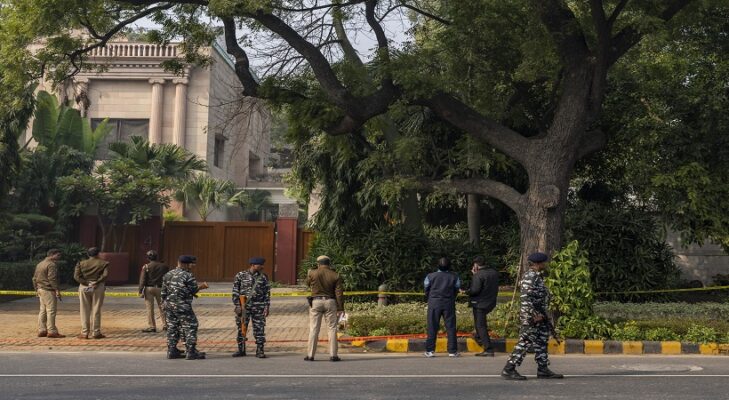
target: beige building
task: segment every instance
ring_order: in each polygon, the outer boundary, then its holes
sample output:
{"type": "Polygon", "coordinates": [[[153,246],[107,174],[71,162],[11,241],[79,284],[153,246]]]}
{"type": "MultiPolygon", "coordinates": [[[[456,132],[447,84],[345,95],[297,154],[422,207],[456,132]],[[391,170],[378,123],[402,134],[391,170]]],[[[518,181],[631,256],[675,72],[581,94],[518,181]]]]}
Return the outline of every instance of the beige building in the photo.
{"type": "MultiPolygon", "coordinates": [[[[113,129],[99,148],[97,157],[101,159],[108,157],[107,144],[114,141],[126,141],[132,136],[146,136],[151,143],[173,143],[183,147],[208,162],[210,174],[217,178],[230,179],[237,187],[246,188],[252,182],[267,181],[265,164],[270,152],[270,115],[262,101],[250,98],[243,98],[241,85],[234,72],[234,65],[223,49],[216,43],[206,50],[212,61],[210,67],[187,66],[181,76],[165,70],[161,63],[180,57],[180,50],[177,44],[161,45],[135,42],[117,41],[91,51],[88,62],[104,68],[79,73],[65,89],[65,94],[93,124],[109,117],[113,129]]],[[[207,220],[232,220],[240,217],[237,209],[213,213],[207,220]]],[[[292,203],[283,195],[283,186],[271,190],[274,203],[292,203]]],[[[193,210],[184,210],[184,217],[190,220],[200,219],[193,210]]]]}

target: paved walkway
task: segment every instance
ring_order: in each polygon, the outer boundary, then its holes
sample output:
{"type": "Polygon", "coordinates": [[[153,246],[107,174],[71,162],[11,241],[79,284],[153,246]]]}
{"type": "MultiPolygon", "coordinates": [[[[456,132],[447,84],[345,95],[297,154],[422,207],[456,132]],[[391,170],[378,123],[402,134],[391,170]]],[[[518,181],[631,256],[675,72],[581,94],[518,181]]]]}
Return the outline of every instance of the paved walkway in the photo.
{"type": "MultiPolygon", "coordinates": [[[[24,350],[37,351],[77,351],[81,350],[106,351],[164,351],[166,347],[165,334],[161,332],[155,333],[142,333],[141,329],[146,328],[146,316],[144,300],[133,297],[106,297],[102,310],[102,332],[108,338],[96,340],[83,340],[74,338],[80,332],[79,297],[64,296],[59,306],[56,323],[60,332],[68,337],[60,339],[37,338],[38,300],[34,296],[0,303],[0,351],[24,350]]],[[[308,334],[308,306],[304,297],[273,297],[266,329],[268,351],[305,351],[308,334]]],[[[236,331],[233,310],[229,297],[195,299],[193,306],[201,326],[198,332],[199,348],[204,351],[217,352],[234,352],[236,331]]],[[[211,283],[208,292],[230,292],[230,283],[211,283]]],[[[136,286],[108,287],[109,292],[136,292],[136,286]]],[[[276,288],[273,293],[289,292],[296,289],[276,288]]],[[[326,332],[322,329],[320,340],[326,340],[326,332]]],[[[320,351],[326,351],[326,346],[320,346],[320,351]]],[[[161,324],[158,317],[158,330],[161,324]]],[[[248,341],[254,340],[251,334],[248,341]]],[[[249,349],[254,345],[249,343],[249,349]]]]}

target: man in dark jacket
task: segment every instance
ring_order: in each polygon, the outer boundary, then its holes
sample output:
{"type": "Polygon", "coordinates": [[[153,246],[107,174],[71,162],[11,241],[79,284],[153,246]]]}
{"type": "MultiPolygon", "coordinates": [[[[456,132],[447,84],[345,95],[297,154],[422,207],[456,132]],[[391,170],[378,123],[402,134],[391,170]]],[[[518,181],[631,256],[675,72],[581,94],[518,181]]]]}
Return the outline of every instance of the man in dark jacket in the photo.
{"type": "Polygon", "coordinates": [[[427,329],[426,350],[424,354],[427,357],[434,357],[437,333],[439,328],[441,316],[444,320],[447,334],[447,349],[450,357],[459,357],[460,355],[457,350],[456,321],[456,312],[455,307],[457,295],[461,286],[461,281],[457,274],[450,271],[450,262],[446,257],[439,259],[438,266],[438,271],[428,274],[424,281],[425,293],[426,301],[428,305],[427,318],[427,329]]]}
{"type": "Polygon", "coordinates": [[[160,312],[163,330],[167,329],[164,310],[161,305],[162,301],[161,297],[162,277],[169,271],[169,267],[165,264],[158,261],[158,252],[151,250],[146,253],[147,258],[149,262],[143,266],[140,274],[139,285],[139,295],[145,300],[148,322],[148,327],[141,332],[152,333],[156,332],[156,325],[154,307],[155,309],[155,299],[160,312]]]}
{"type": "Polygon", "coordinates": [[[470,288],[462,291],[469,296],[469,306],[472,307],[475,327],[477,336],[476,341],[484,348],[483,352],[475,354],[477,356],[494,356],[494,351],[491,345],[488,333],[487,315],[493,310],[496,304],[497,300],[499,280],[499,275],[496,270],[487,266],[483,257],[478,256],[473,259],[473,265],[472,269],[473,277],[470,288]]]}

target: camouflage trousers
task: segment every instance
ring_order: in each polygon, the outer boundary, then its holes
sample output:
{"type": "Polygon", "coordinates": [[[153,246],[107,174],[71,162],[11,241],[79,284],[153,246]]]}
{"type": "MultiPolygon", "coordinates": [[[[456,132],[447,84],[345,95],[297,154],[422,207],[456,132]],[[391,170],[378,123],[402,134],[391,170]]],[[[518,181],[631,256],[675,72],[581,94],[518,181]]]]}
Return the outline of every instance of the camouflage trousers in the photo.
{"type": "Polygon", "coordinates": [[[250,323],[252,319],[253,334],[257,345],[262,345],[266,342],[265,335],[266,316],[264,315],[265,307],[264,305],[251,304],[253,305],[247,305],[245,309],[244,319],[237,315],[235,318],[237,330],[237,343],[240,345],[244,343],[248,338],[243,337],[241,330],[241,323],[244,323],[246,327],[250,327],[250,323]]]}
{"type": "Polygon", "coordinates": [[[518,342],[515,346],[508,360],[509,363],[515,366],[520,366],[529,349],[533,348],[535,352],[535,360],[539,368],[544,368],[549,365],[548,356],[548,341],[550,333],[548,327],[544,324],[536,325],[523,325],[521,328],[518,342]]]}
{"type": "Polygon", "coordinates": [[[183,338],[185,342],[186,350],[196,345],[197,339],[198,321],[192,309],[188,309],[166,310],[167,332],[167,338],[168,348],[177,346],[180,339],[183,338]]]}

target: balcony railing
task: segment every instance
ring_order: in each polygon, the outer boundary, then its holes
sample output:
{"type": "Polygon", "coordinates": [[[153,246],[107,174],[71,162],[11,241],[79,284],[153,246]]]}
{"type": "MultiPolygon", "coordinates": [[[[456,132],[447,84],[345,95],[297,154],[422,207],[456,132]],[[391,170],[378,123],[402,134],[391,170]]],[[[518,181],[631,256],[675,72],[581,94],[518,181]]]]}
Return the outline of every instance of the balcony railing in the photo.
{"type": "Polygon", "coordinates": [[[102,47],[96,48],[90,51],[89,55],[92,57],[111,57],[115,58],[126,57],[141,57],[164,58],[176,58],[178,53],[177,45],[162,45],[139,43],[112,43],[102,47]]]}

